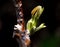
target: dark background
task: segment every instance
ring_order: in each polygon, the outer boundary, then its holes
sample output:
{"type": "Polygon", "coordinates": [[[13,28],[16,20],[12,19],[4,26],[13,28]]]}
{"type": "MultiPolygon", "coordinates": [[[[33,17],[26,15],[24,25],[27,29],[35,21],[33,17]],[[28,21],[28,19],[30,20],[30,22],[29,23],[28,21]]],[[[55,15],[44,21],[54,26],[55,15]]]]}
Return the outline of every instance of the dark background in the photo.
{"type": "MultiPolygon", "coordinates": [[[[60,37],[59,33],[60,35],[60,29],[59,31],[60,27],[60,1],[58,0],[54,1],[56,0],[22,0],[23,6],[24,15],[25,23],[26,25],[27,21],[31,18],[31,10],[38,5],[40,5],[44,7],[45,8],[43,13],[39,20],[39,23],[38,24],[42,23],[43,21],[47,27],[43,29],[40,30],[34,34],[30,36],[31,38],[31,43],[32,41],[31,45],[33,45],[30,47],[49,47],[49,44],[50,44],[50,47],[58,47],[60,46],[55,46],[54,42],[55,44],[55,40],[56,41],[58,40],[55,38],[59,37],[58,38],[60,37]],[[51,44],[53,41],[53,43],[51,46],[50,42],[51,44]],[[48,46],[46,46],[47,44],[48,46]]],[[[14,26],[16,23],[16,19],[15,10],[12,0],[0,0],[0,17],[2,25],[2,28],[0,32],[0,44],[1,42],[0,47],[6,46],[7,47],[17,47],[18,44],[17,43],[15,40],[15,39],[12,38],[13,30],[14,26]]],[[[57,44],[55,45],[60,44],[59,42],[60,41],[56,42],[57,44]]]]}

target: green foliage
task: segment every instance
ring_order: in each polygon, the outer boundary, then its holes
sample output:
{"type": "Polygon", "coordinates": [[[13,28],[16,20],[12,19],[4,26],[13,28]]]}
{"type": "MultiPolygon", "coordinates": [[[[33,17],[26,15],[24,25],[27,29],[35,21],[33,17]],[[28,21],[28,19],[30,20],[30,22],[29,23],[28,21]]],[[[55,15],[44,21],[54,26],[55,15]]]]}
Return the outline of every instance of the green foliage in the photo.
{"type": "Polygon", "coordinates": [[[43,6],[38,6],[34,8],[31,12],[32,17],[31,18],[27,23],[27,26],[26,27],[28,31],[30,31],[31,34],[34,33],[39,30],[46,27],[43,22],[42,24],[41,24],[37,27],[38,22],[37,24],[37,22],[42,13],[44,9],[44,8],[41,7],[43,6]]]}

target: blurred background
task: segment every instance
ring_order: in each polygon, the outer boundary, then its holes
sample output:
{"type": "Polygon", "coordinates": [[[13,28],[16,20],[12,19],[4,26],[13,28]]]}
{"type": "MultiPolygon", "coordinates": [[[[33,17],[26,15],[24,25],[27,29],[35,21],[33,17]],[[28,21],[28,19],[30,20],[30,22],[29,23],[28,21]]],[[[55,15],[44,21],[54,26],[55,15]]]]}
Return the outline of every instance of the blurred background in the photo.
{"type": "MultiPolygon", "coordinates": [[[[31,18],[31,10],[38,5],[40,5],[44,7],[45,8],[43,13],[40,18],[39,21],[38,25],[42,23],[43,21],[47,27],[43,29],[40,30],[34,34],[30,36],[31,38],[31,43],[32,41],[31,46],[32,47],[60,47],[60,1],[58,0],[54,1],[56,0],[22,0],[23,6],[24,15],[25,23],[26,25],[27,21],[31,18]]],[[[18,44],[15,39],[12,38],[13,30],[15,23],[16,25],[16,21],[17,19],[16,18],[14,4],[13,6],[13,1],[11,0],[0,0],[0,47],[6,46],[7,47],[18,47],[18,44]]]]}

